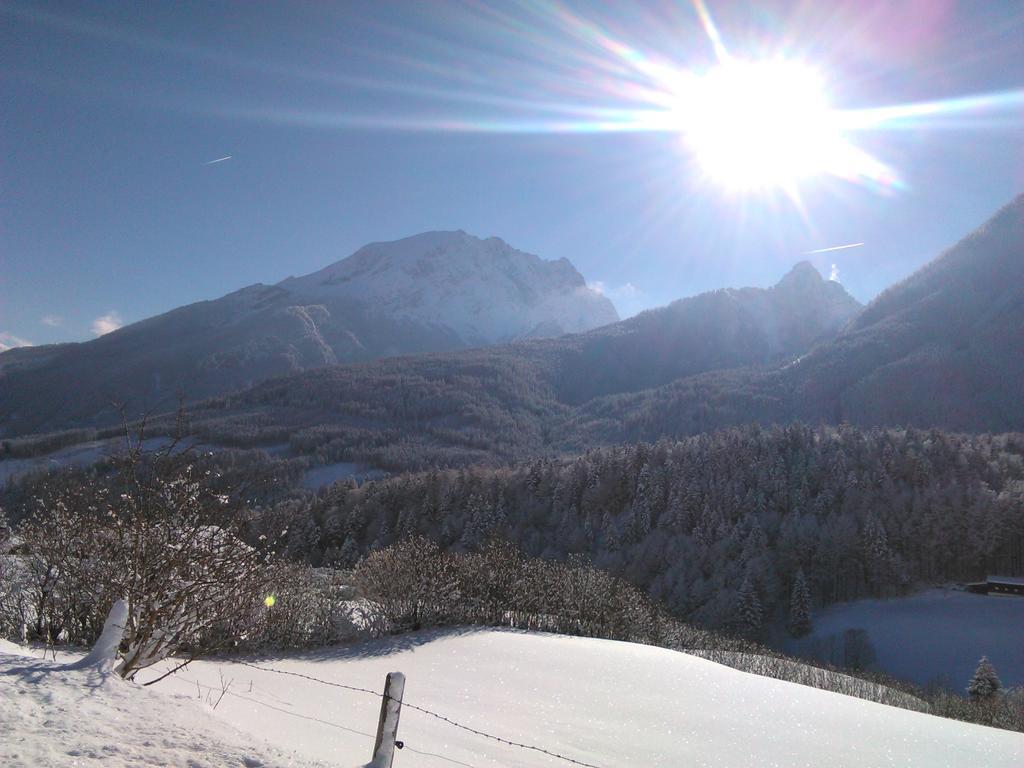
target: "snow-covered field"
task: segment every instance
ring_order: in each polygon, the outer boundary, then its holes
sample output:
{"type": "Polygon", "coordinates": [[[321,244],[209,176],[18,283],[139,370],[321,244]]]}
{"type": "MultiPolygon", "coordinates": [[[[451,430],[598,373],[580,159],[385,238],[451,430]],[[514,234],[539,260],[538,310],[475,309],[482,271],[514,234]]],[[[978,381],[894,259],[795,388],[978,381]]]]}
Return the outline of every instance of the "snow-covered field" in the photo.
{"type": "Polygon", "coordinates": [[[973,594],[961,591],[934,589],[906,597],[888,600],[864,600],[832,606],[815,617],[811,640],[841,633],[850,628],[866,629],[877,654],[879,667],[893,675],[925,684],[943,674],[957,690],[963,690],[982,655],[987,655],[996,667],[1004,686],[1024,685],[1024,598],[973,594]]]}
{"type": "MultiPolygon", "coordinates": [[[[30,473],[45,470],[58,470],[70,467],[87,467],[107,457],[125,450],[123,439],[116,439],[96,440],[67,447],[37,457],[0,459],[0,486],[30,473]]],[[[345,462],[337,462],[313,467],[304,473],[301,482],[303,488],[314,490],[351,477],[361,482],[386,476],[385,471],[355,463],[345,462]]],[[[148,451],[155,451],[166,447],[170,443],[170,438],[158,437],[145,439],[142,446],[148,451]]],[[[260,447],[272,456],[283,457],[292,453],[287,442],[260,447]]],[[[186,440],[182,444],[198,451],[220,451],[223,446],[186,440]]]]}
{"type": "Polygon", "coordinates": [[[48,768],[52,766],[103,766],[107,768],[127,768],[137,766],[179,766],[191,768],[259,768],[263,766],[320,766],[315,761],[269,746],[262,740],[211,714],[211,707],[125,682],[96,670],[67,670],[60,667],[73,656],[58,655],[61,664],[40,661],[38,653],[27,657],[15,646],[0,639],[0,764],[6,768],[48,768]]]}
{"type": "MultiPolygon", "coordinates": [[[[95,440],[65,447],[44,455],[28,458],[9,458],[0,460],[0,485],[29,473],[44,470],[59,470],[71,467],[81,468],[90,466],[107,457],[124,452],[125,444],[123,437],[100,440],[95,440]]],[[[166,437],[146,438],[142,443],[143,449],[151,452],[166,448],[172,440],[166,437]]],[[[218,446],[201,444],[185,441],[181,447],[188,445],[196,450],[219,450],[218,446]]]]}
{"type": "Polygon", "coordinates": [[[304,473],[301,483],[302,487],[311,490],[316,490],[323,487],[351,477],[357,479],[360,483],[370,479],[374,479],[384,476],[385,472],[354,463],[344,462],[339,462],[311,468],[304,473]]]}
{"type": "MultiPolygon", "coordinates": [[[[748,674],[681,653],[626,643],[499,630],[423,633],[362,646],[256,661],[260,665],[380,691],[386,672],[401,671],[407,675],[405,701],[503,738],[536,745],[597,766],[705,766],[747,768],[754,766],[976,766],[1018,768],[1024,764],[1024,735],[946,720],[748,674]]],[[[315,765],[357,766],[370,759],[380,704],[379,697],[224,662],[206,661],[146,689],[91,674],[58,671],[35,660],[4,655],[0,647],[0,763],[6,766],[163,764],[188,766],[315,765]],[[223,689],[222,681],[231,685],[215,710],[211,706],[223,689]],[[34,663],[31,672],[11,671],[34,663]]],[[[396,755],[395,766],[437,767],[548,766],[569,764],[537,752],[511,747],[459,729],[406,706],[402,712],[399,733],[407,747],[396,755]]]]}

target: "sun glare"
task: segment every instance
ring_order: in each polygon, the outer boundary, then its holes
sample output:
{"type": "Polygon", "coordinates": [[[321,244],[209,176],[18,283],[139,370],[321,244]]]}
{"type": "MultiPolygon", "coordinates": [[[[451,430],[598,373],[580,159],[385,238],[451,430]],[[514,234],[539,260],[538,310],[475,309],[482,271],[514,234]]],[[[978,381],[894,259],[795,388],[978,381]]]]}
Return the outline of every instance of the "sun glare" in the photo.
{"type": "Polygon", "coordinates": [[[728,60],[705,74],[691,78],[680,97],[681,129],[688,145],[706,174],[716,182],[729,188],[744,190],[774,187],[790,187],[802,179],[826,173],[848,175],[857,152],[843,137],[827,99],[822,79],[811,69],[793,61],[777,60],[747,62],[728,60]]]}

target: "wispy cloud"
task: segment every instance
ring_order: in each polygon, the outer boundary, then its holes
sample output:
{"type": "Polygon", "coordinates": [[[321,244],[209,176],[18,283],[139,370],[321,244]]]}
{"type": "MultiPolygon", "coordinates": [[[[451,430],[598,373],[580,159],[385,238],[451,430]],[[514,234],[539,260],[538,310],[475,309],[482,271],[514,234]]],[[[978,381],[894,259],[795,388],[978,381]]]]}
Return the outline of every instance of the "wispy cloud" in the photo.
{"type": "Polygon", "coordinates": [[[41,323],[47,326],[56,328],[61,326],[63,322],[63,318],[59,316],[50,314],[41,317],[41,323]]]}
{"type": "Polygon", "coordinates": [[[230,155],[219,158],[205,162],[204,165],[210,165],[220,163],[232,159],[233,156],[230,155]]]}
{"type": "Polygon", "coordinates": [[[866,244],[862,242],[853,243],[817,249],[804,252],[804,255],[808,255],[842,250],[864,246],[866,244]]]}
{"type": "Polygon", "coordinates": [[[33,346],[32,342],[14,335],[12,333],[0,331],[0,352],[1,352],[18,347],[33,346]]]}
{"type": "Polygon", "coordinates": [[[649,297],[640,289],[630,282],[615,286],[610,286],[602,281],[596,281],[590,284],[591,288],[607,297],[615,306],[621,317],[628,318],[649,307],[651,303],[649,297]]]}
{"type": "Polygon", "coordinates": [[[123,320],[117,311],[111,310],[110,312],[94,319],[91,325],[91,330],[94,335],[101,336],[109,333],[121,328],[124,324],[123,320]]]}

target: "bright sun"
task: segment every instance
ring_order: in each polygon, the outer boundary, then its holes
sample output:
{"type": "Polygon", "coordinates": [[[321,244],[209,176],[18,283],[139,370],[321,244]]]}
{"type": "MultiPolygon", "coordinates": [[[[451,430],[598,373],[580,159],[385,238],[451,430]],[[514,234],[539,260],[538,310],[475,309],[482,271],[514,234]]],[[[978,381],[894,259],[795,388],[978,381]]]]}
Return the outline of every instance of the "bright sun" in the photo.
{"type": "Polygon", "coordinates": [[[799,180],[823,174],[849,175],[863,158],[843,137],[825,94],[823,83],[814,71],[798,63],[784,60],[748,61],[728,60],[703,75],[689,80],[680,97],[681,128],[687,142],[704,172],[717,183],[730,189],[747,190],[777,187],[792,188],[799,180]]]}

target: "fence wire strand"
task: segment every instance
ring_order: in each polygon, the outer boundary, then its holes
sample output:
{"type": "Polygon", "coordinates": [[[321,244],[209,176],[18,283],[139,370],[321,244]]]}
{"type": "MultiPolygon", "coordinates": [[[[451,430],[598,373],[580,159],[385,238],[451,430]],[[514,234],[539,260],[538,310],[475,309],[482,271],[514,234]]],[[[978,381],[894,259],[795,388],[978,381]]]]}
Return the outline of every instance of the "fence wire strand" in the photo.
{"type": "MultiPolygon", "coordinates": [[[[465,731],[512,747],[533,751],[585,768],[601,768],[601,766],[586,762],[534,745],[513,741],[469,726],[431,710],[403,700],[399,702],[403,707],[417,711],[465,731]]],[[[360,687],[325,680],[301,673],[278,669],[236,660],[230,662],[262,671],[304,679],[320,684],[379,697],[386,696],[382,692],[360,687]]]]}

